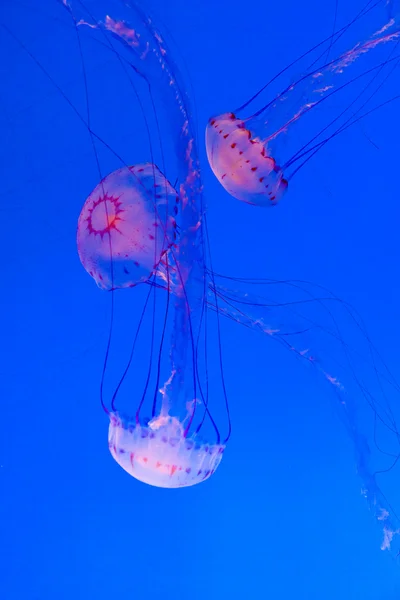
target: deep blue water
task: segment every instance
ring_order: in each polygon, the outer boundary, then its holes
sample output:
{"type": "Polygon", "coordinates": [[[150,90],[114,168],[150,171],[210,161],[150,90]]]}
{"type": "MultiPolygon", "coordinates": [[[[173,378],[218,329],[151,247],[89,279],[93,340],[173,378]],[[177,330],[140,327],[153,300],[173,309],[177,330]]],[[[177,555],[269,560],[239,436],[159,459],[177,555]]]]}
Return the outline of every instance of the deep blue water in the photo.
{"type": "MultiPolygon", "coordinates": [[[[179,598],[206,599],[394,600],[400,596],[399,566],[388,552],[380,550],[382,535],[361,493],[353,444],[332,405],[329,387],[274,341],[231,322],[222,323],[224,367],[234,431],[219,470],[204,484],[176,491],[153,488],[133,480],[112,460],[107,447],[107,419],[100,407],[99,386],[109,324],[109,295],[100,292],[79,263],[75,242],[76,222],[86,196],[95,185],[93,157],[82,143],[85,128],[76,123],[54,87],[34,69],[28,49],[56,70],[58,62],[66,70],[59,75],[72,98],[82,102],[80,80],[57,22],[37,13],[60,9],[58,3],[6,0],[0,10],[0,23],[9,26],[25,46],[20,46],[1,28],[0,45],[1,200],[2,312],[0,470],[0,598],[6,600],[179,598]]],[[[263,211],[231,199],[215,179],[207,163],[202,134],[209,117],[235,108],[296,56],[331,33],[335,17],[335,0],[277,3],[254,0],[236,5],[226,1],[191,3],[180,0],[153,0],[151,9],[162,29],[166,27],[175,41],[172,50],[195,106],[214,270],[236,276],[303,279],[327,286],[358,308],[377,347],[396,377],[399,359],[398,210],[399,102],[387,105],[333,140],[300,171],[278,208],[263,211]]],[[[141,158],[135,140],[136,114],[121,97],[107,115],[111,142],[120,143],[135,161],[141,158]]],[[[356,25],[351,40],[364,39],[386,21],[383,5],[364,25],[356,25]]],[[[396,468],[378,478],[393,507],[400,508],[396,468]]],[[[337,2],[337,28],[364,6],[361,1],[337,2]]],[[[380,100],[399,94],[399,69],[389,79],[380,100]]],[[[112,106],[112,91],[105,74],[98,87],[112,106]]],[[[346,90],[332,106],[340,110],[350,99],[346,90]]],[[[367,407],[356,416],[361,429],[369,417],[367,407]]],[[[130,311],[139,311],[133,291],[130,311]]],[[[389,397],[396,413],[398,394],[389,397]]],[[[351,346],[353,333],[342,331],[351,346]]]]}

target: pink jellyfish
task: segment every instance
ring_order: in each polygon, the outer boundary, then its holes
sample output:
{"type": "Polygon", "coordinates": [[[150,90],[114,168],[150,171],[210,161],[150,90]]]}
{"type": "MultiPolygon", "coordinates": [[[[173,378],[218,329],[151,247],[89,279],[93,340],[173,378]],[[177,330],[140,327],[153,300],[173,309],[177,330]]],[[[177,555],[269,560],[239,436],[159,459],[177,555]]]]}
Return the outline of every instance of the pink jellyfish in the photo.
{"type": "Polygon", "coordinates": [[[357,43],[333,59],[329,59],[330,52],[352,25],[372,9],[367,5],[350,23],[294,61],[274,77],[244,104],[233,112],[228,112],[210,118],[206,130],[206,147],[209,164],[215,176],[228,193],[237,199],[250,204],[262,206],[275,206],[288,189],[288,182],[301,167],[331,139],[373,111],[398,98],[398,95],[369,110],[361,112],[386,81],[399,62],[399,55],[393,55],[393,47],[389,56],[382,57],[361,72],[353,70],[359,58],[378,48],[382,51],[385,44],[399,41],[400,28],[393,17],[364,43],[357,43]],[[293,80],[277,94],[264,98],[273,83],[294,65],[305,60],[309,63],[304,66],[304,74],[298,80],[293,80]],[[355,92],[347,106],[332,118],[328,100],[334,100],[337,93],[349,87],[355,92]],[[300,121],[304,123],[304,131],[297,127],[297,136],[300,142],[298,149],[285,158],[281,156],[288,152],[287,145],[280,142],[300,121]],[[316,129],[312,117],[317,110],[326,122],[322,129],[316,129]],[[340,76],[340,86],[334,85],[334,75],[340,76]]]}
{"type": "Polygon", "coordinates": [[[214,118],[210,119],[206,131],[206,146],[209,163],[215,175],[227,192],[237,199],[250,204],[274,206],[281,198],[287,189],[288,183],[283,174],[283,170],[276,163],[275,159],[269,155],[266,144],[253,136],[245,121],[237,118],[233,113],[227,113],[214,118]]]}
{"type": "Polygon", "coordinates": [[[77,236],[78,253],[82,264],[100,288],[109,289],[132,287],[141,282],[146,282],[157,268],[163,256],[176,240],[176,216],[178,212],[179,199],[174,189],[154,164],[146,164],[122,168],[105,177],[91,193],[85,202],[78,221],[77,236]]]}
{"type": "Polygon", "coordinates": [[[139,419],[129,419],[116,412],[110,413],[109,436],[109,449],[116,462],[130,475],[143,482],[157,487],[174,488],[191,486],[206,480],[214,473],[221,461],[226,445],[222,443],[202,443],[193,436],[188,436],[189,425],[193,418],[197,402],[188,402],[186,418],[180,419],[170,414],[172,406],[169,400],[167,388],[177,373],[173,373],[160,393],[162,397],[161,410],[146,424],[140,423],[139,419]]]}
{"type": "Polygon", "coordinates": [[[129,474],[140,481],[153,486],[165,488],[175,488],[191,486],[206,480],[214,473],[221,461],[225,446],[216,444],[200,444],[185,436],[184,429],[181,422],[174,417],[158,417],[145,426],[124,420],[120,416],[113,413],[110,417],[109,434],[109,445],[110,451],[116,462],[129,474]]]}

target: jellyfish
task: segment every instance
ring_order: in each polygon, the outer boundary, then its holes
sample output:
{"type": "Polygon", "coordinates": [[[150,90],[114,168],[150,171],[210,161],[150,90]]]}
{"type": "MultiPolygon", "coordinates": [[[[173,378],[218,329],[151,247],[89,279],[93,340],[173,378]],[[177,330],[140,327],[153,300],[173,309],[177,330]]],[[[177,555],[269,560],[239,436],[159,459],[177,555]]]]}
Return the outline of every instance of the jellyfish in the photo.
{"type": "Polygon", "coordinates": [[[352,30],[352,25],[363,18],[381,3],[368,4],[346,25],[302,55],[281,71],[248,100],[235,110],[211,117],[206,127],[206,148],[209,165],[218,181],[231,196],[246,203],[264,207],[274,207],[286,193],[289,181],[307,162],[331,140],[376,110],[399,98],[398,94],[371,108],[370,103],[387,81],[399,63],[400,25],[394,14],[396,10],[392,2],[388,5],[389,20],[366,41],[362,43],[357,42],[343,51],[337,51],[336,59],[330,56],[331,51],[341,45],[352,30]],[[343,90],[352,92],[352,101],[338,112],[335,103],[343,90]],[[361,65],[370,54],[377,59],[362,70],[361,65]],[[287,139],[294,131],[296,135],[297,150],[293,148],[287,139]],[[303,74],[297,78],[292,78],[291,69],[303,69],[303,74]],[[282,89],[273,88],[286,79],[282,89]],[[314,120],[324,124],[322,128],[314,124],[314,120]],[[385,48],[389,45],[389,52],[385,54],[385,48]]]}
{"type": "Polygon", "coordinates": [[[89,195],[83,207],[78,221],[77,236],[78,253],[83,266],[100,288],[108,290],[115,288],[133,287],[141,282],[146,282],[156,270],[163,256],[173,244],[176,239],[176,217],[178,210],[179,198],[174,189],[155,165],[148,164],[124,167],[106,176],[89,195]]]}

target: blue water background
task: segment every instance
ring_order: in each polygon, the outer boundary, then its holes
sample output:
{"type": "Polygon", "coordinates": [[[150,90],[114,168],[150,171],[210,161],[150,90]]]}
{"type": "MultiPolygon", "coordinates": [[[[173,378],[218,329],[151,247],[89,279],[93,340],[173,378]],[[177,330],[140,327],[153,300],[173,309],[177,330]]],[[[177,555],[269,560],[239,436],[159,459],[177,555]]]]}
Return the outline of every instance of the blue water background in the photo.
{"type": "MultiPolygon", "coordinates": [[[[99,291],[81,267],[75,248],[75,225],[84,198],[65,196],[62,177],[55,195],[48,194],[46,168],[39,172],[40,152],[38,157],[25,157],[47,194],[17,185],[23,166],[3,161],[0,169],[8,186],[1,196],[2,315],[0,467],[0,599],[10,600],[168,599],[206,599],[396,600],[400,593],[399,568],[387,553],[380,551],[381,536],[361,494],[352,445],[328,400],[326,387],[289,354],[269,339],[230,323],[223,325],[225,371],[233,425],[232,439],[217,474],[204,484],[177,491],[155,489],[134,481],[112,461],[107,445],[107,420],[100,408],[98,390],[108,326],[109,299],[99,291]]],[[[301,278],[326,285],[359,308],[377,345],[396,374],[399,362],[399,331],[398,158],[400,154],[399,104],[394,103],[334,140],[300,172],[280,206],[267,212],[236,202],[225,193],[207,166],[204,147],[200,146],[214,265],[217,270],[240,276],[301,278]]],[[[208,117],[234,108],[292,58],[332,31],[335,1],[250,2],[153,0],[152,10],[169,29],[182,52],[194,92],[201,141],[208,117]]],[[[16,72],[16,83],[34,94],[19,71],[19,54],[9,54],[2,44],[2,60],[16,72]]],[[[394,504],[400,506],[396,472],[387,474],[387,486],[394,504]]],[[[338,17],[341,23],[362,4],[353,0],[342,6],[339,0],[338,17]]],[[[387,97],[399,92],[399,72],[387,87],[387,97]]],[[[63,177],[72,181],[79,166],[72,160],[63,177]]],[[[14,90],[3,88],[0,96],[11,105],[14,90]]],[[[52,128],[51,116],[35,126],[52,128]]],[[[7,143],[12,143],[12,122],[8,122],[7,143]]],[[[21,19],[29,31],[28,17],[21,8],[21,19]]]]}

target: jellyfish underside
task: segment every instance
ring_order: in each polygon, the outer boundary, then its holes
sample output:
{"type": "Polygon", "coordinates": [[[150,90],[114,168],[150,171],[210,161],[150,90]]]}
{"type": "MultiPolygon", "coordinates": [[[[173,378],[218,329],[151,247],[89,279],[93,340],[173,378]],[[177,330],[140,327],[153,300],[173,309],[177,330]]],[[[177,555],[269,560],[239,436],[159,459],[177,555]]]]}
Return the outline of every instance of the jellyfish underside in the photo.
{"type": "Polygon", "coordinates": [[[286,191],[289,182],[284,178],[282,169],[277,165],[275,160],[269,153],[267,144],[254,137],[243,120],[239,119],[232,113],[227,113],[210,119],[206,129],[206,147],[209,164],[218,180],[228,193],[237,199],[250,204],[262,206],[273,206],[277,204],[286,191]]]}
{"type": "Polygon", "coordinates": [[[118,412],[112,412],[110,416],[109,432],[108,437],[110,452],[117,463],[129,474],[141,482],[157,487],[166,488],[176,488],[192,486],[209,478],[215,471],[221,461],[225,446],[221,444],[211,444],[196,442],[195,435],[186,438],[183,424],[178,418],[169,416],[160,416],[153,418],[146,426],[121,416],[118,412]]]}

